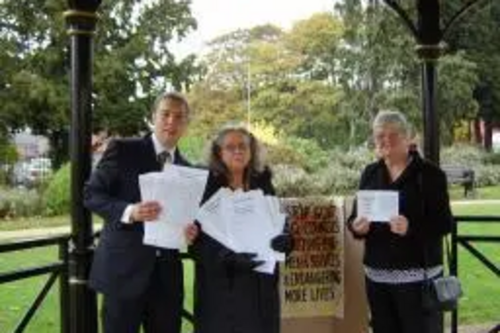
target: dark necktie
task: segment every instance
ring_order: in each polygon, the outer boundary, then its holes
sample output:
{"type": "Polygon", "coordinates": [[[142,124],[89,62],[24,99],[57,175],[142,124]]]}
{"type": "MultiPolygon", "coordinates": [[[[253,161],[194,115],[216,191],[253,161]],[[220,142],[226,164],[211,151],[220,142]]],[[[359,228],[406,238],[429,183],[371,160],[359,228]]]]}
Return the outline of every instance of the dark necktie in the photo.
{"type": "Polygon", "coordinates": [[[168,151],[164,151],[157,155],[158,163],[163,167],[165,164],[170,163],[172,162],[172,158],[169,152],[168,151]]]}

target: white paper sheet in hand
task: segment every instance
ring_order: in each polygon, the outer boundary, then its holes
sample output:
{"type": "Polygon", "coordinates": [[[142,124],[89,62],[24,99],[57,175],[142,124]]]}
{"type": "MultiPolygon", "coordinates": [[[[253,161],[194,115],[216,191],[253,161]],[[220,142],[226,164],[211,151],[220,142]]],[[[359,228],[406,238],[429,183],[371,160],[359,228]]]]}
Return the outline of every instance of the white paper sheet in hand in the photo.
{"type": "Polygon", "coordinates": [[[270,246],[270,239],[282,232],[285,221],[285,216],[279,212],[279,203],[276,198],[264,196],[261,190],[255,190],[247,192],[237,191],[233,192],[224,187],[211,197],[200,209],[197,215],[197,219],[201,224],[204,232],[234,252],[249,252],[259,254],[255,260],[262,260],[266,262],[254,269],[256,271],[273,275],[277,260],[284,261],[284,254],[273,251],[270,246]]]}
{"type": "Polygon", "coordinates": [[[362,190],[357,192],[357,216],[365,216],[369,221],[376,222],[389,222],[390,218],[399,215],[399,195],[397,191],[369,190],[362,190]]]}
{"type": "Polygon", "coordinates": [[[171,165],[162,172],[158,172],[150,173],[139,176],[139,182],[141,193],[141,197],[143,201],[155,200],[160,203],[162,210],[157,220],[152,222],[146,222],[144,225],[144,244],[171,249],[179,249],[186,246],[186,242],[183,231],[187,223],[194,220],[206,183],[208,175],[208,171],[174,165],[171,165]]]}
{"type": "Polygon", "coordinates": [[[267,209],[267,204],[261,191],[250,191],[249,192],[239,193],[234,195],[231,202],[231,206],[228,210],[231,222],[228,227],[238,252],[249,252],[258,253],[260,258],[266,260],[273,259],[272,251],[270,247],[270,240],[273,236],[274,232],[273,223],[267,209]]]}
{"type": "Polygon", "coordinates": [[[196,219],[202,226],[203,232],[228,248],[234,250],[234,245],[227,229],[227,219],[224,213],[223,203],[227,197],[232,195],[230,190],[226,188],[222,188],[209,198],[200,208],[196,215],[196,219]]]}

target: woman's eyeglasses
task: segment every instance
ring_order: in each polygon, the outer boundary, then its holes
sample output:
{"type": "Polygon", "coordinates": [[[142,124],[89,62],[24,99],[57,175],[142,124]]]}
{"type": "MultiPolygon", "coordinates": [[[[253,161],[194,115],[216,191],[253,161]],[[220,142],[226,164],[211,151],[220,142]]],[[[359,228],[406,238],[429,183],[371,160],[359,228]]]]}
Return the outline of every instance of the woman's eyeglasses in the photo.
{"type": "Polygon", "coordinates": [[[241,152],[245,152],[249,150],[249,146],[246,144],[240,144],[238,145],[227,145],[222,147],[222,149],[228,152],[232,153],[241,152]]]}

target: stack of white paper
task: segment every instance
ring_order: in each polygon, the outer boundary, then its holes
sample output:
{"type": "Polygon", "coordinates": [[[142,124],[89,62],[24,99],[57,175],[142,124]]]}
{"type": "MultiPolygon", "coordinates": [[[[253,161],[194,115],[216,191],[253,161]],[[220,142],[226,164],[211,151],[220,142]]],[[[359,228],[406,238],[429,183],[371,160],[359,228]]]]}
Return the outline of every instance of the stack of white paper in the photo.
{"type": "Polygon", "coordinates": [[[204,191],[208,175],[208,171],[175,165],[169,165],[166,169],[161,172],[156,172],[145,174],[139,176],[139,182],[142,200],[145,201],[154,200],[159,202],[162,207],[162,210],[157,220],[152,223],[144,223],[144,244],[171,249],[179,249],[186,246],[186,241],[184,235],[184,229],[186,225],[194,220],[202,196],[204,191]]]}
{"type": "Polygon", "coordinates": [[[285,215],[281,213],[278,198],[270,196],[265,196],[261,190],[254,190],[246,192],[240,191],[232,191],[226,188],[222,188],[207,201],[200,209],[196,217],[201,224],[204,232],[228,248],[236,252],[248,252],[258,254],[256,259],[266,262],[255,269],[259,272],[273,273],[277,261],[284,261],[284,254],[276,252],[270,246],[271,239],[282,232],[285,221],[285,215]]]}

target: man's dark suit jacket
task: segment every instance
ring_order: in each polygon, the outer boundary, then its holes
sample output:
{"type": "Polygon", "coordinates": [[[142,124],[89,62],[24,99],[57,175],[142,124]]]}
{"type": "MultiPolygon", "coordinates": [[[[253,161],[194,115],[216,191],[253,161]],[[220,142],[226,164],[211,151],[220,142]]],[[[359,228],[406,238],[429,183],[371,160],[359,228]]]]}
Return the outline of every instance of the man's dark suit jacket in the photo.
{"type": "MultiPolygon", "coordinates": [[[[141,201],[138,176],[145,173],[162,170],[162,166],[158,163],[151,135],[141,138],[115,140],[111,142],[85,187],[85,206],[105,219],[105,223],[98,246],[96,250],[90,275],[90,286],[98,292],[118,298],[134,298],[144,293],[147,287],[156,262],[157,249],[143,244],[143,223],[124,224],[120,220],[127,206],[141,201]]],[[[188,165],[187,161],[176,151],[175,164],[188,165]]],[[[182,271],[171,274],[183,274],[182,271]]],[[[169,255],[176,251],[169,250],[169,255]]]]}

